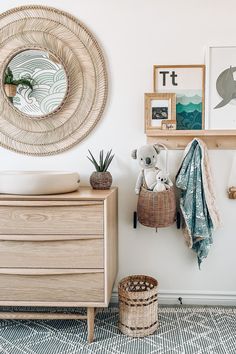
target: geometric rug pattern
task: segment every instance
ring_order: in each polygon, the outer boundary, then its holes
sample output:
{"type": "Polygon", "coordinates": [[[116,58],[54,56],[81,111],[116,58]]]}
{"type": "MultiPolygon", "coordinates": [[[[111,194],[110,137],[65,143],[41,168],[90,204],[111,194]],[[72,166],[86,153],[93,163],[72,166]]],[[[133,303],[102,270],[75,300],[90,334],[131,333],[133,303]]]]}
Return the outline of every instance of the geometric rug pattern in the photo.
{"type": "Polygon", "coordinates": [[[180,354],[236,354],[236,308],[220,307],[160,306],[158,312],[160,326],[154,334],[144,338],[134,338],[123,335],[119,330],[117,325],[118,319],[118,308],[115,306],[111,306],[107,309],[97,312],[95,323],[95,339],[93,343],[87,344],[87,326],[86,321],[76,320],[0,320],[0,354],[7,354],[122,354],[155,354],[159,353],[180,354]]]}

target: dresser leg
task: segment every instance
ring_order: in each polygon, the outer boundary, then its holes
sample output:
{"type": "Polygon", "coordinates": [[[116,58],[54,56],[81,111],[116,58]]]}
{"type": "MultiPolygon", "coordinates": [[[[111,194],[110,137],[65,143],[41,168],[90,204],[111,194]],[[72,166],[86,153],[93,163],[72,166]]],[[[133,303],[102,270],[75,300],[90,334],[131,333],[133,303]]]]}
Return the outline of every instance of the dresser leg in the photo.
{"type": "Polygon", "coordinates": [[[94,336],[94,322],[95,314],[94,307],[88,307],[87,310],[87,321],[88,331],[88,335],[87,339],[90,344],[93,340],[94,336]]]}

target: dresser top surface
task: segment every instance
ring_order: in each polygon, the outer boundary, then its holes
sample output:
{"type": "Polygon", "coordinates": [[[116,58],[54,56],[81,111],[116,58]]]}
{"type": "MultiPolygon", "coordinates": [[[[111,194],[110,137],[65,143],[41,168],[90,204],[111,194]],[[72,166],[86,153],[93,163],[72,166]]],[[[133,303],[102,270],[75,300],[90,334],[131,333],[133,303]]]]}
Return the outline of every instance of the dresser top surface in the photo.
{"type": "Polygon", "coordinates": [[[62,194],[46,195],[22,195],[4,194],[0,194],[0,200],[50,200],[54,201],[67,200],[104,200],[106,199],[113,193],[117,190],[117,187],[112,187],[111,189],[107,190],[95,190],[90,187],[81,186],[77,191],[69,193],[62,194]]]}

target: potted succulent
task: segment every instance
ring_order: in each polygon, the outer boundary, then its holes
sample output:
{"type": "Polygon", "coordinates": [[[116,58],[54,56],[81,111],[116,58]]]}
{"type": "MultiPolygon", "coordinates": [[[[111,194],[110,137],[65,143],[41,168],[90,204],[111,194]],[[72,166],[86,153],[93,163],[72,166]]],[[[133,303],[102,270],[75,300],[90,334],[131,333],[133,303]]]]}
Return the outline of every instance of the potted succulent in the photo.
{"type": "Polygon", "coordinates": [[[96,161],[90,150],[88,150],[90,155],[86,157],[91,161],[94,166],[96,170],[97,171],[94,171],[90,177],[90,183],[93,189],[110,189],[112,182],[112,177],[109,171],[107,171],[108,168],[114,156],[115,155],[111,155],[112,150],[106,153],[105,159],[103,149],[101,152],[100,150],[99,158],[99,162],[96,161]]]}
{"type": "Polygon", "coordinates": [[[27,86],[31,88],[32,91],[33,87],[31,79],[23,78],[16,80],[14,80],[13,74],[11,69],[8,67],[5,72],[4,81],[4,88],[7,96],[10,97],[14,97],[16,94],[18,84],[19,85],[27,86]]]}

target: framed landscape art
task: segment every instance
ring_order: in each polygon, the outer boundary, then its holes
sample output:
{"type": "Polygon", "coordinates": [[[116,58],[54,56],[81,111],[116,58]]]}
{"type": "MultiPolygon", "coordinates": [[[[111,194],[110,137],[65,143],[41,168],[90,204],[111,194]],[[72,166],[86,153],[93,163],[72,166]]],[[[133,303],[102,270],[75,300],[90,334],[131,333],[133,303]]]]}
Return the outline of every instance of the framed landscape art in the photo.
{"type": "Polygon", "coordinates": [[[154,65],[154,92],[161,93],[176,93],[176,130],[197,130],[204,129],[205,97],[205,65],[154,65]]]}

